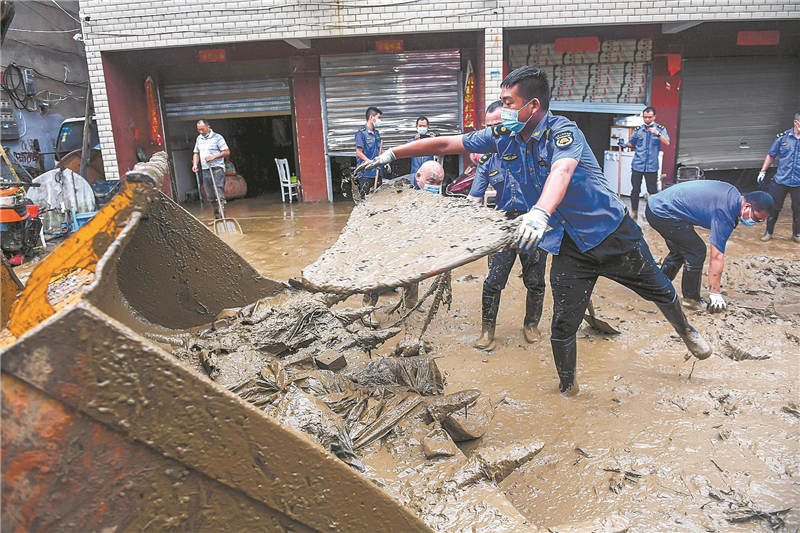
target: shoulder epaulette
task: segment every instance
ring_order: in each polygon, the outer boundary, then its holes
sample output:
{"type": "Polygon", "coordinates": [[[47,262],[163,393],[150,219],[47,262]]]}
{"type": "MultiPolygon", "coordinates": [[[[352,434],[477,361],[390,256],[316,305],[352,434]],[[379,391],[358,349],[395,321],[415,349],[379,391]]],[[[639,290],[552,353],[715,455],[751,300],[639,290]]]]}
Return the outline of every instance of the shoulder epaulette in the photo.
{"type": "Polygon", "coordinates": [[[485,154],[481,156],[479,160],[479,164],[483,164],[487,162],[489,160],[489,156],[485,154]]]}
{"type": "Polygon", "coordinates": [[[510,135],[512,133],[511,130],[504,126],[500,125],[494,127],[492,131],[494,136],[506,135],[510,135]]]}
{"type": "Polygon", "coordinates": [[[658,124],[657,128],[662,130],[666,128],[663,125],[659,124],[658,124]]]}
{"type": "Polygon", "coordinates": [[[366,131],[366,126],[362,126],[359,131],[366,131]]]}

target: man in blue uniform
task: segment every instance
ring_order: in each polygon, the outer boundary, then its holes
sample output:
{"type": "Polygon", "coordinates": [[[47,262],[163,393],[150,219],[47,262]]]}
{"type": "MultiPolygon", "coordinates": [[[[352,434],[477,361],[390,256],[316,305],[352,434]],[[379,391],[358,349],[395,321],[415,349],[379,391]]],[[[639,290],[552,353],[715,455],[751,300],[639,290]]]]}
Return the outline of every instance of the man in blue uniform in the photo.
{"type": "MultiPolygon", "coordinates": [[[[377,107],[368,107],[365,114],[366,122],[355,134],[356,156],[356,164],[371,160],[379,155],[382,150],[382,143],[379,131],[382,113],[377,107]]],[[[366,171],[357,171],[358,183],[360,195],[362,199],[372,190],[372,188],[377,186],[380,175],[380,169],[377,168],[366,171]]]]}
{"type": "MultiPolygon", "coordinates": [[[[545,288],[546,252],[538,247],[526,252],[516,250],[516,246],[511,246],[489,256],[489,272],[484,282],[482,292],[481,333],[475,345],[478,349],[489,351],[494,349],[496,322],[502,291],[505,287],[515,261],[518,255],[522,268],[523,282],[527,290],[525,315],[523,323],[523,336],[527,342],[532,343],[538,340],[538,324],[541,317],[545,288]]],[[[516,188],[522,186],[513,175],[507,175],[502,166],[502,160],[495,152],[481,156],[468,197],[476,203],[481,203],[489,183],[497,190],[496,209],[505,211],[508,218],[516,218],[530,209],[532,205],[526,203],[524,196],[511,194],[512,186],[516,188]]],[[[485,126],[496,126],[502,123],[501,115],[502,102],[498,100],[488,106],[485,117],[485,126]]]]}
{"type": "Polygon", "coordinates": [[[627,214],[624,206],[610,189],[597,162],[582,133],[572,121],[549,113],[549,84],[544,70],[527,66],[514,70],[502,81],[503,125],[462,135],[420,140],[387,151],[374,160],[363,164],[361,168],[374,168],[390,162],[396,157],[408,157],[433,153],[452,154],[467,152],[498,153],[508,174],[515,176],[515,182],[507,182],[508,194],[522,198],[532,209],[520,217],[517,246],[524,251],[538,246],[553,255],[550,280],[554,301],[554,311],[551,329],[551,344],[562,393],[573,394],[578,390],[575,380],[576,358],[576,335],[597,278],[602,275],[633,290],[646,299],[655,302],[689,349],[698,359],[705,359],[711,355],[711,348],[686,319],[673,286],[656,264],[638,226],[627,214]]]}
{"type": "Polygon", "coordinates": [[[765,219],[774,212],[775,204],[771,196],[764,191],[756,191],[742,196],[734,186],[723,182],[703,180],[677,184],[652,197],[646,208],[645,215],[648,222],[665,240],[670,251],[660,267],[668,278],[673,281],[683,265],[682,290],[684,304],[697,309],[705,305],[700,295],[702,271],[706,253],[706,245],[695,231],[693,226],[700,226],[710,230],[711,255],[709,265],[709,281],[710,293],[708,309],[711,313],[725,310],[726,304],[721,294],[721,278],[724,267],[724,255],[727,240],[738,223],[749,226],[765,219]]]}
{"type": "Polygon", "coordinates": [[[658,157],[662,146],[669,146],[670,140],[665,127],[655,122],[656,110],[652,107],[647,107],[642,113],[644,124],[635,129],[627,144],[629,148],[636,149],[632,163],[631,181],[632,187],[630,198],[633,219],[638,219],[638,207],[642,178],[645,179],[647,192],[652,196],[658,192],[657,183],[659,164],[658,157]]]}
{"type": "MultiPolygon", "coordinates": [[[[429,129],[429,121],[426,116],[421,116],[416,119],[416,134],[408,141],[411,142],[424,138],[431,137],[435,137],[437,133],[429,129]]],[[[434,160],[434,156],[420,156],[411,158],[411,167],[409,175],[409,180],[415,189],[420,189],[416,181],[416,175],[419,169],[425,162],[434,160]]]]}
{"type": "Polygon", "coordinates": [[[776,206],[775,214],[768,219],[765,233],[760,240],[765,241],[771,240],[779,214],[787,194],[791,196],[793,220],[792,229],[794,242],[800,243],[800,111],[794,114],[793,128],[778,134],[763,162],[758,178],[759,185],[763,184],[768,167],[778,158],[778,168],[773,180],[769,185],[769,192],[775,200],[776,206]]]}

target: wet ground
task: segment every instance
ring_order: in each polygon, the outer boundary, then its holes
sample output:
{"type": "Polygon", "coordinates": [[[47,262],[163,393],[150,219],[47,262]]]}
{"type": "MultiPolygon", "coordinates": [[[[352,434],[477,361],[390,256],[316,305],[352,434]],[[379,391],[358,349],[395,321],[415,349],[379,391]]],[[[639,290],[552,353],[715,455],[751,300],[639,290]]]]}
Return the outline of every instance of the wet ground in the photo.
{"type": "MultiPolygon", "coordinates": [[[[542,320],[542,342],[526,345],[520,330],[524,301],[518,263],[504,293],[498,320],[498,348],[490,355],[470,347],[479,330],[481,284],[487,268],[483,259],[453,271],[453,304],[450,311],[441,311],[427,333],[446,379],[446,393],[476,387],[500,403],[486,436],[461,447],[468,455],[486,447],[534,438],[544,441],[544,451],[500,484],[510,501],[533,523],[544,526],[587,520],[616,513],[628,518],[633,531],[767,531],[778,528],[797,532],[800,522],[800,246],[791,241],[787,205],[771,243],[757,241],[764,228],[737,228],[728,246],[722,291],[730,307],[724,314],[689,313],[690,321],[715,344],[715,356],[695,364],[654,305],[605,279],[599,282],[594,296],[597,313],[621,329],[621,336],[605,337],[584,326],[579,333],[578,380],[582,390],[574,399],[559,396],[548,340],[551,301],[549,291],[542,320]]],[[[294,277],[336,240],[348,217],[351,203],[282,205],[267,197],[229,203],[228,215],[239,219],[245,234],[225,240],[265,275],[278,279],[294,277]]],[[[641,220],[655,257],[667,252],[662,240],[641,220]]]]}

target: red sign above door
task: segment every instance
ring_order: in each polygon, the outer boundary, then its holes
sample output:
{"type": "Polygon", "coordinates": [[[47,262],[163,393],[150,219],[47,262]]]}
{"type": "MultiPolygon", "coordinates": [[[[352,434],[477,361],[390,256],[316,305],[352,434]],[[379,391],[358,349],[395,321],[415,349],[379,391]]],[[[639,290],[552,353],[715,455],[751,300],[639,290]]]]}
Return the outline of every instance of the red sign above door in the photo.
{"type": "Polygon", "coordinates": [[[203,63],[212,62],[226,62],[226,49],[207,49],[205,50],[199,50],[198,55],[199,62],[203,63]]]}

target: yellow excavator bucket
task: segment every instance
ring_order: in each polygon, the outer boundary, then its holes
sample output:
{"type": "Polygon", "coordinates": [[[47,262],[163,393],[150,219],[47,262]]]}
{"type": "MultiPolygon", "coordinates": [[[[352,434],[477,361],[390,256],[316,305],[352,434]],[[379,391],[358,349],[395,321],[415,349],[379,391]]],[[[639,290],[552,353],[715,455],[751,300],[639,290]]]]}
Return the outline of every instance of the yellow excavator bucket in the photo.
{"type": "Polygon", "coordinates": [[[165,174],[166,156],[158,153],[153,160],[129,173],[123,190],[89,222],[40,263],[12,307],[8,327],[0,333],[0,360],[2,364],[2,490],[4,530],[130,531],[157,530],[194,531],[430,531],[421,519],[333,455],[297,431],[282,424],[200,373],[182,364],[150,338],[212,322],[221,310],[283,293],[285,284],[263,277],[191,215],[158,191],[158,182],[165,174]]]}

